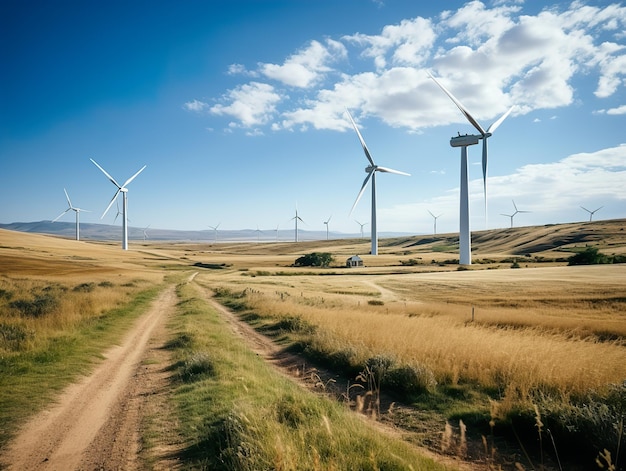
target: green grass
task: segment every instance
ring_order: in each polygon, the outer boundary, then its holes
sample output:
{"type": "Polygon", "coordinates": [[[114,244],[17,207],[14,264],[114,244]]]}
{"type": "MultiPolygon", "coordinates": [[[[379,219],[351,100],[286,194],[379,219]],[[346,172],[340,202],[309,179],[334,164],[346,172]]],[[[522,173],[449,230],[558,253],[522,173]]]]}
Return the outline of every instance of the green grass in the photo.
{"type": "Polygon", "coordinates": [[[15,432],[19,424],[51,402],[56,394],[76,379],[78,375],[86,373],[101,356],[105,349],[120,339],[122,335],[130,326],[133,320],[143,313],[161,289],[158,285],[140,292],[129,302],[122,307],[108,311],[96,318],[92,318],[50,339],[36,349],[4,356],[0,356],[0,448],[4,446],[15,432]]]}
{"type": "Polygon", "coordinates": [[[183,284],[177,289],[180,299],[178,315],[172,326],[175,332],[169,344],[174,353],[177,383],[174,396],[180,415],[179,420],[186,445],[181,457],[186,469],[253,470],[271,469],[290,470],[353,470],[402,470],[413,469],[428,470],[447,469],[420,455],[404,442],[391,438],[375,429],[367,421],[350,411],[346,405],[307,391],[286,378],[268,365],[245,345],[204,299],[205,292],[195,284],[183,284]],[[191,375],[186,374],[190,368],[195,372],[191,375]]]}

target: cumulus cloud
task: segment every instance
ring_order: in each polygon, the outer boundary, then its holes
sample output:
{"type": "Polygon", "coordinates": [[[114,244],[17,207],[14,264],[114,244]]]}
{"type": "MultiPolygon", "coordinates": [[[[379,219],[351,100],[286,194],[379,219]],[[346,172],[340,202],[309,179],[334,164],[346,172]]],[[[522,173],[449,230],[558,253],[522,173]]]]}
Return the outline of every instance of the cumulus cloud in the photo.
{"type": "Polygon", "coordinates": [[[194,100],[190,102],[186,102],[182,107],[188,111],[199,112],[200,112],[204,110],[209,106],[207,103],[194,99],[194,100]]]}
{"type": "MultiPolygon", "coordinates": [[[[524,12],[523,2],[494,2],[490,7],[481,1],[473,0],[454,11],[446,11],[433,18],[415,17],[382,27],[378,34],[355,33],[336,39],[312,40],[303,48],[286,57],[282,63],[257,63],[253,71],[241,64],[231,64],[227,74],[255,78],[251,82],[239,85],[221,97],[220,104],[210,108],[211,113],[233,117],[241,127],[270,126],[272,130],[348,129],[342,114],[346,106],[359,115],[375,116],[389,125],[417,132],[422,128],[465,121],[427,76],[425,70],[430,69],[481,122],[496,119],[514,103],[517,116],[538,110],[564,108],[581,99],[577,94],[580,80],[595,80],[595,98],[609,98],[624,90],[626,83],[626,47],[624,43],[626,24],[626,9],[618,5],[589,6],[576,1],[568,5],[560,3],[531,15],[524,12]]],[[[189,110],[203,111],[208,105],[193,101],[185,105],[189,110]]],[[[609,115],[624,114],[623,106],[597,112],[609,115]]]]}
{"type": "Polygon", "coordinates": [[[259,65],[260,73],[264,75],[268,78],[276,80],[292,87],[307,88],[313,85],[322,78],[324,74],[332,70],[328,65],[339,58],[345,57],[346,53],[345,47],[339,42],[331,40],[327,40],[326,45],[314,40],[309,45],[309,46],[286,59],[282,65],[264,63],[259,65]]]}
{"type": "Polygon", "coordinates": [[[277,103],[281,101],[281,96],[277,93],[271,85],[253,82],[231,90],[223,97],[223,101],[229,104],[219,104],[210,108],[211,113],[218,115],[227,115],[239,120],[244,127],[251,127],[261,125],[267,123],[275,112],[277,103]]]}

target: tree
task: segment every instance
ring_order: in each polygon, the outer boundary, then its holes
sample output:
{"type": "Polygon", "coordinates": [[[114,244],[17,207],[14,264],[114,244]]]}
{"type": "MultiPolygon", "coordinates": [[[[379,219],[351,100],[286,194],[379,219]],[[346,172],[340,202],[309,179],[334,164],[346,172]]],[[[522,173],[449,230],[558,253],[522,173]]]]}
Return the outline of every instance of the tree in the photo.
{"type": "Polygon", "coordinates": [[[295,266],[311,266],[328,267],[334,259],[330,253],[313,252],[298,258],[295,262],[295,266]]]}
{"type": "Polygon", "coordinates": [[[587,247],[585,250],[574,255],[568,259],[568,265],[584,265],[599,264],[610,263],[607,256],[599,252],[598,248],[592,247],[587,247]]]}

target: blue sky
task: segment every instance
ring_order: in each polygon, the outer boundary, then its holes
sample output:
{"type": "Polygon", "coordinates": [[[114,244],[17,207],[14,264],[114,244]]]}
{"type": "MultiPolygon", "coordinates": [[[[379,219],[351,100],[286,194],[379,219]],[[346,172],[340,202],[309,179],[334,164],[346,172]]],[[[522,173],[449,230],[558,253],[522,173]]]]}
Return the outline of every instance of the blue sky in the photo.
{"type": "MultiPolygon", "coordinates": [[[[100,219],[116,189],[88,159],[93,158],[121,183],[146,164],[147,168],[129,185],[129,217],[131,226],[205,231],[219,223],[221,229],[292,229],[296,204],[306,230],[323,230],[330,216],[330,231],[360,232],[359,222],[370,222],[370,189],[349,215],[364,178],[367,161],[344,110],[349,108],[377,164],[410,173],[410,177],[383,173],[377,177],[378,231],[432,233],[435,213],[438,232],[458,232],[460,150],[449,146],[449,137],[475,131],[459,111],[428,76],[427,71],[439,78],[485,128],[513,105],[515,109],[489,140],[488,228],[509,227],[514,201],[522,213],[515,216],[515,226],[582,221],[590,217],[579,206],[598,210],[593,219],[626,218],[626,3],[598,1],[576,2],[418,2],[407,0],[132,1],[6,0],[0,3],[0,185],[0,223],[52,220],[66,209],[65,187],[74,205],[92,212],[81,214],[81,222],[114,222],[116,207],[100,219]]],[[[485,229],[480,146],[469,147],[472,230],[485,229]]],[[[61,220],[74,221],[70,212],[61,220]]]]}

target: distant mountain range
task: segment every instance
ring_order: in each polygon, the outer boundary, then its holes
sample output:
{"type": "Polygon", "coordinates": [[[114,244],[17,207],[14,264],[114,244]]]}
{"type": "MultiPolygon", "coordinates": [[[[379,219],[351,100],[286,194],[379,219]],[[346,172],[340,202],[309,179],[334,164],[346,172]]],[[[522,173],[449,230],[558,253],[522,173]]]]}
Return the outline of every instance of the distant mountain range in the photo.
{"type": "MultiPolygon", "coordinates": [[[[293,229],[257,231],[253,229],[233,230],[218,230],[217,233],[212,229],[192,231],[149,228],[145,230],[147,236],[146,240],[173,241],[236,242],[252,242],[293,241],[295,237],[293,229]]],[[[35,222],[16,222],[8,224],[0,224],[0,229],[32,233],[38,233],[70,238],[75,238],[75,222],[53,222],[48,220],[35,222]]],[[[86,223],[80,223],[80,238],[88,240],[121,240],[121,226],[117,225],[86,223]]],[[[320,240],[326,240],[326,230],[316,231],[298,230],[299,240],[303,241],[320,240]]],[[[129,240],[144,240],[144,229],[129,226],[128,231],[129,240]]],[[[352,239],[360,237],[360,233],[340,233],[331,231],[328,237],[332,239],[352,239]]],[[[398,232],[379,232],[379,238],[410,236],[415,234],[398,232]]],[[[369,233],[365,236],[369,239],[369,233]]]]}

